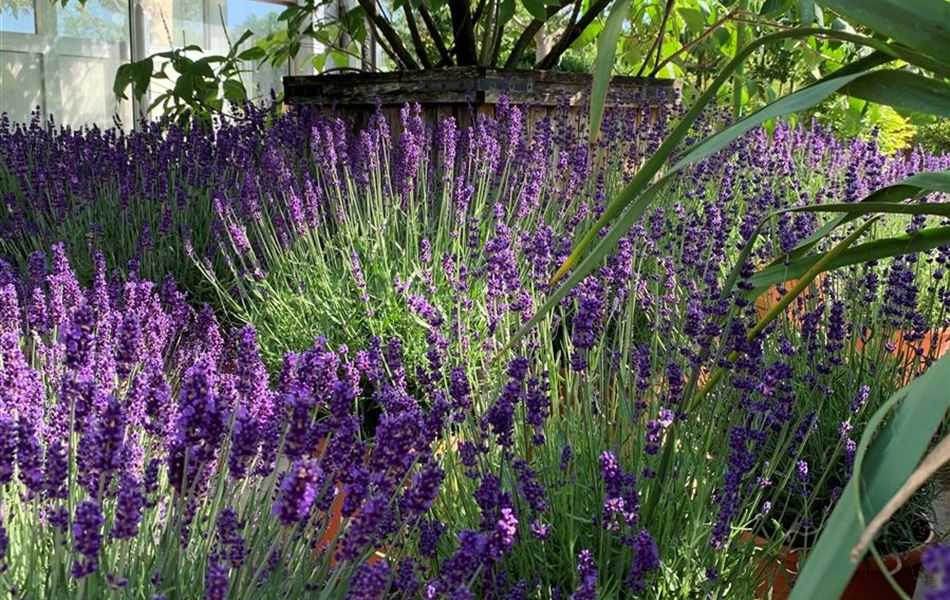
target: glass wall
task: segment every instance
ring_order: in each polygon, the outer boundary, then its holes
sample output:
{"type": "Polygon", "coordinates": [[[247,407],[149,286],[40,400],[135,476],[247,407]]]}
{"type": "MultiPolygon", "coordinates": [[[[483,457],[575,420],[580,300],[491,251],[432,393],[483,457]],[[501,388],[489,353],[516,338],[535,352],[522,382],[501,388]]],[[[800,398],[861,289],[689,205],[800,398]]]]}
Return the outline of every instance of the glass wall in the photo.
{"type": "MultiPolygon", "coordinates": [[[[227,0],[226,24],[227,30],[232,37],[246,30],[251,30],[255,34],[251,39],[262,38],[278,31],[284,23],[279,23],[277,19],[283,7],[270,3],[266,3],[255,0],[227,0]]],[[[257,64],[248,64],[246,78],[244,82],[249,94],[253,97],[259,97],[268,94],[271,89],[279,90],[282,84],[281,79],[283,74],[277,72],[272,68],[257,68],[257,64]]]]}
{"type": "Polygon", "coordinates": [[[36,17],[34,8],[31,0],[3,0],[0,4],[0,32],[11,32],[29,34],[36,34],[36,17]]]}
{"type": "MultiPolygon", "coordinates": [[[[88,0],[83,6],[76,0],[69,0],[65,9],[58,0],[0,0],[0,112],[7,112],[14,121],[26,121],[37,108],[45,115],[52,115],[58,123],[73,126],[90,125],[109,126],[117,114],[127,128],[133,124],[131,102],[116,99],[112,91],[115,72],[121,64],[175,47],[196,44],[209,53],[219,54],[228,51],[228,36],[235,39],[248,28],[255,33],[248,45],[276,30],[284,3],[264,0],[88,0]]],[[[282,76],[290,73],[292,64],[280,69],[249,64],[244,84],[252,97],[263,98],[273,89],[280,90],[282,76]]]]}

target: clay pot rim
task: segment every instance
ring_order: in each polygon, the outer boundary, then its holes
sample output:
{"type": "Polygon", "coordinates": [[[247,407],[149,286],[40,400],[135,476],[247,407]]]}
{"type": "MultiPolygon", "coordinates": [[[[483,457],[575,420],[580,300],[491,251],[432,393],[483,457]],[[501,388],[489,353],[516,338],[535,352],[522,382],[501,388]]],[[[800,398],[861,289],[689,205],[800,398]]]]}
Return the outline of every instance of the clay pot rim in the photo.
{"type": "MultiPolygon", "coordinates": [[[[889,569],[889,573],[893,575],[905,567],[911,567],[920,563],[923,552],[936,542],[936,534],[932,524],[928,521],[929,534],[925,540],[916,546],[900,553],[882,555],[881,560],[889,569]],[[889,567],[894,564],[894,568],[889,567]]],[[[777,548],[781,560],[785,563],[791,559],[796,559],[803,554],[807,560],[807,548],[791,548],[784,544],[780,544],[777,548]]],[[[758,548],[767,548],[774,545],[772,541],[759,535],[743,532],[740,536],[741,541],[752,541],[758,548]]],[[[868,551],[856,566],[856,571],[862,569],[876,572],[880,571],[879,565],[872,555],[868,551]]]]}

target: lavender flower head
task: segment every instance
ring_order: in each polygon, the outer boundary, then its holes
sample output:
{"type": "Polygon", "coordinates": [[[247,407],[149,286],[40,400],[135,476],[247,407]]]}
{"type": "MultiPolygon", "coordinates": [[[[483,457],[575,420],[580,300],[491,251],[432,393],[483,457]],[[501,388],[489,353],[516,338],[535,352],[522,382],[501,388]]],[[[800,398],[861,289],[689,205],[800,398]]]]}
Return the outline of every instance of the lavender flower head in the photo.
{"type": "Polygon", "coordinates": [[[364,564],[359,567],[351,579],[349,589],[345,597],[346,600],[380,600],[386,592],[389,586],[390,568],[386,562],[381,562],[375,565],[364,564]]]}
{"type": "Polygon", "coordinates": [[[81,557],[74,562],[72,573],[75,578],[81,579],[95,572],[98,568],[98,556],[103,542],[102,529],[104,519],[99,505],[91,501],[84,501],[76,507],[72,528],[72,532],[75,550],[81,557]]]}
{"type": "Polygon", "coordinates": [[[922,562],[925,569],[930,576],[933,585],[924,591],[923,599],[928,600],[950,600],[950,546],[939,544],[927,549],[922,558],[922,562]]]}
{"type": "Polygon", "coordinates": [[[318,485],[323,481],[323,473],[313,460],[306,459],[295,462],[285,475],[281,484],[277,502],[273,505],[272,512],[273,516],[277,517],[286,525],[290,525],[300,522],[304,522],[308,518],[318,491],[318,485]]]}
{"type": "Polygon", "coordinates": [[[89,363],[94,345],[94,339],[93,332],[95,324],[92,308],[84,304],[74,311],[70,320],[62,332],[61,338],[65,351],[65,363],[67,367],[74,369],[80,369],[89,363]]]}
{"type": "Polygon", "coordinates": [[[229,571],[228,566],[221,562],[217,556],[212,556],[209,563],[206,575],[204,600],[226,600],[229,586],[229,571]]]}
{"type": "Polygon", "coordinates": [[[571,595],[569,600],[593,600],[596,598],[597,578],[597,570],[593,555],[590,551],[585,549],[578,554],[577,561],[577,570],[579,582],[575,590],[571,595]]]}
{"type": "Polygon", "coordinates": [[[117,496],[115,517],[110,535],[111,539],[131,539],[138,535],[145,499],[144,488],[141,481],[129,473],[125,473],[121,476],[117,496]]]}
{"type": "Polygon", "coordinates": [[[647,587],[646,574],[659,569],[660,565],[659,553],[655,541],[646,529],[642,529],[636,535],[631,543],[634,553],[633,562],[625,584],[635,592],[643,591],[647,587]]]}

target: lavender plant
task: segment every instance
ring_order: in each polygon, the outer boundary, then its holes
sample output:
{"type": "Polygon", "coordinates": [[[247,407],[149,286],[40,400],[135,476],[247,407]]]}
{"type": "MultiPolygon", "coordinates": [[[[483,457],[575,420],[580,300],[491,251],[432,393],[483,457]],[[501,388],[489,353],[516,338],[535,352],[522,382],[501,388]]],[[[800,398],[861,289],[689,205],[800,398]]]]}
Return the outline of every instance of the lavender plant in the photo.
{"type": "MultiPolygon", "coordinates": [[[[609,450],[586,458],[593,471],[581,470],[589,449],[544,445],[552,403],[545,375],[525,358],[512,359],[499,388],[483,377],[475,394],[462,366],[432,377],[416,398],[408,392],[398,341],[374,341],[365,351],[330,350],[321,339],[312,350],[288,355],[276,384],[269,386],[251,328],[223,337],[210,313],[193,311],[170,283],[159,288],[139,279],[120,286],[100,269],[91,290],[80,287],[59,245],[48,273],[37,256],[34,281],[15,281],[5,272],[3,284],[3,442],[11,445],[3,472],[4,587],[15,597],[142,596],[223,598],[256,595],[291,597],[314,591],[328,597],[379,597],[389,589],[415,598],[424,580],[426,595],[556,592],[574,585],[551,566],[537,571],[539,578],[519,580],[518,556],[535,556],[559,525],[546,517],[549,492],[530,448],[556,454],[560,477],[581,478],[606,494],[604,523],[595,504],[591,522],[574,525],[620,551],[616,537],[637,523],[635,476],[626,473],[609,450]],[[358,400],[378,402],[384,411],[370,439],[362,437],[358,400]],[[515,411],[526,411],[533,436],[528,444],[515,444],[515,411]],[[466,507],[444,491],[474,486],[475,504],[466,507]],[[526,458],[512,459],[515,448],[529,451],[526,458]],[[467,431],[480,446],[459,440],[467,431]],[[495,455],[510,469],[496,470],[495,455]]],[[[639,553],[631,568],[630,584],[641,589],[660,567],[657,541],[643,528],[635,537],[639,553]]],[[[581,587],[594,585],[583,569],[581,587]]],[[[582,490],[572,484],[564,489],[573,496],[582,490]]]]}
{"type": "MultiPolygon", "coordinates": [[[[946,168],[947,156],[887,157],[870,141],[839,142],[818,127],[758,130],[683,175],[621,241],[617,252],[517,346],[510,339],[547,296],[549,271],[567,255],[570,233],[598,216],[605,197],[656,144],[664,121],[632,130],[633,120],[607,114],[604,135],[592,151],[561,122],[544,121],[528,136],[519,107],[506,107],[462,133],[448,120],[432,133],[406,108],[402,133],[394,142],[381,119],[353,135],[341,121],[307,113],[283,117],[258,130],[222,127],[214,144],[192,138],[194,162],[183,174],[220,161],[212,192],[183,178],[184,205],[208,203],[207,237],[181,241],[181,252],[221,299],[222,316],[254,325],[225,336],[210,309],[192,309],[172,280],[155,287],[142,274],[173,262],[142,242],[114,246],[138,257],[125,273],[108,274],[106,256],[92,252],[91,289],[83,290],[66,256],[85,252],[67,214],[92,222],[112,205],[78,201],[98,177],[86,166],[74,180],[53,168],[44,174],[69,190],[67,203],[46,204],[27,150],[31,134],[53,149],[63,142],[49,129],[6,129],[17,185],[7,206],[37,206],[7,222],[6,248],[24,267],[4,267],[4,403],[8,463],[3,493],[7,585],[24,597],[111,593],[121,596],[295,597],[307,593],[361,597],[543,597],[570,594],[753,597],[751,530],[778,543],[819,527],[847,463],[848,443],[883,400],[936,357],[941,347],[927,336],[947,326],[946,250],[827,274],[802,301],[750,338],[762,309],[743,295],[722,293],[740,248],[767,214],[807,199],[860,198],[866,190],[924,169],[946,168]],[[54,248],[51,269],[34,249],[37,228],[44,238],[74,241],[54,248]],[[268,139],[253,149],[220,147],[256,131],[268,139]],[[727,367],[703,402],[693,402],[717,366],[727,367]],[[271,384],[264,364],[288,350],[271,384]],[[594,160],[613,162],[606,178],[591,172],[594,160]]],[[[756,262],[809,238],[821,224],[806,213],[790,214],[766,229],[756,262]]],[[[172,215],[163,244],[174,245],[189,218],[130,178],[127,205],[172,215]]],[[[177,156],[183,139],[173,133],[141,141],[140,155],[177,156]]],[[[104,152],[119,135],[63,132],[62,137],[104,152]]],[[[750,288],[750,260],[741,268],[740,289],[750,288]]]]}

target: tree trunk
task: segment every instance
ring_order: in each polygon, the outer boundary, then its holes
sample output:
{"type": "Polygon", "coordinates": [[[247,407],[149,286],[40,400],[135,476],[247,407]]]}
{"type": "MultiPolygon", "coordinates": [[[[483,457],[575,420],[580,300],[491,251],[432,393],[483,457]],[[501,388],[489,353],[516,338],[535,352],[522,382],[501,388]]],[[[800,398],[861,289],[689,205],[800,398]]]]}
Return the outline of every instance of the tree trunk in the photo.
{"type": "Polygon", "coordinates": [[[449,0],[449,5],[456,48],[457,62],[458,66],[477,66],[478,62],[477,49],[472,16],[468,0],[449,0]]]}

